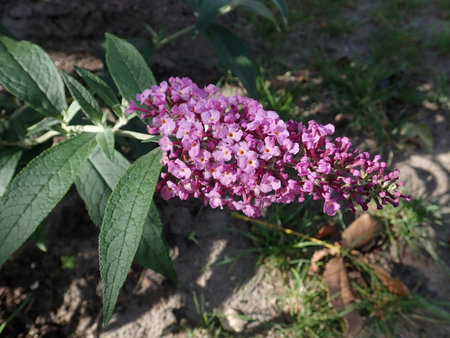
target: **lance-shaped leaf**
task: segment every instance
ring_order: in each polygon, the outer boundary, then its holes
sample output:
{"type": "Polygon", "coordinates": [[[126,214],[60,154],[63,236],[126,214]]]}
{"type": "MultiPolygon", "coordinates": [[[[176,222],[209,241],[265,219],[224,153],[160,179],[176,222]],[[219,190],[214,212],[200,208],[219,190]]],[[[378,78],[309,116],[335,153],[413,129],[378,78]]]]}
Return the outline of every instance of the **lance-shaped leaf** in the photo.
{"type": "Polygon", "coordinates": [[[106,323],[110,320],[120,289],[124,282],[138,247],[141,238],[144,225],[149,209],[162,166],[160,162],[162,154],[161,149],[157,148],[136,160],[119,180],[109,198],[107,203],[99,237],[99,258],[100,272],[103,283],[103,322],[106,323]]]}
{"type": "Polygon", "coordinates": [[[63,197],[82,169],[87,159],[95,147],[94,134],[81,134],[47,150],[31,161],[10,183],[0,201],[0,265],[32,234],[37,227],[63,197]]]}
{"type": "Polygon", "coordinates": [[[195,15],[197,16],[198,9],[199,9],[203,1],[204,0],[188,0],[188,2],[195,15]]]}
{"type": "Polygon", "coordinates": [[[107,33],[106,36],[106,61],[108,68],[113,80],[122,96],[127,100],[136,99],[136,94],[141,92],[145,89],[149,88],[156,83],[155,79],[151,71],[143,57],[135,47],[130,43],[111,34],[107,33]]]}
{"type": "Polygon", "coordinates": [[[60,124],[62,122],[58,119],[50,117],[46,117],[37,123],[27,128],[27,134],[28,136],[47,131],[51,129],[53,127],[60,124]]]}
{"type": "Polygon", "coordinates": [[[90,89],[102,99],[108,106],[112,108],[120,104],[118,99],[114,92],[106,82],[96,75],[89,71],[85,69],[75,66],[76,71],[82,78],[86,83],[90,89]]]}
{"type": "Polygon", "coordinates": [[[0,85],[20,99],[26,102],[37,111],[47,116],[54,117],[58,117],[63,110],[67,107],[62,80],[55,66],[50,58],[41,47],[26,41],[17,41],[5,36],[0,36],[0,58],[1,62],[0,73],[0,85]]]}
{"type": "Polygon", "coordinates": [[[8,122],[8,126],[6,132],[6,139],[11,142],[19,140],[24,140],[27,136],[27,128],[37,123],[43,119],[46,119],[41,114],[37,113],[34,109],[29,106],[26,106],[15,111],[10,118],[8,122]]]}
{"type": "Polygon", "coordinates": [[[89,91],[80,83],[74,78],[64,72],[61,72],[63,79],[65,83],[68,88],[71,95],[79,104],[84,114],[89,118],[95,121],[101,122],[102,118],[102,113],[101,108],[98,103],[89,91]]]}
{"type": "Polygon", "coordinates": [[[200,5],[196,4],[190,4],[196,6],[197,6],[197,20],[195,26],[195,30],[197,33],[202,30],[216,17],[221,14],[223,14],[231,10],[231,0],[204,0],[200,5]]]}
{"type": "Polygon", "coordinates": [[[272,2],[278,9],[281,13],[283,17],[283,20],[286,24],[288,20],[288,8],[285,0],[272,0],[272,2]]]}
{"type": "Polygon", "coordinates": [[[235,75],[241,80],[249,95],[256,99],[258,95],[256,85],[255,71],[254,70],[253,65],[247,54],[247,52],[244,46],[238,38],[229,30],[223,26],[210,24],[204,32],[210,44],[223,64],[235,75]]]}
{"type": "Polygon", "coordinates": [[[114,150],[114,163],[109,160],[98,146],[97,146],[80,174],[75,181],[76,188],[81,197],[84,201],[89,214],[95,225],[100,229],[107,201],[116,184],[129,167],[130,163],[118,152],[114,150]]]}
{"type": "Polygon", "coordinates": [[[278,24],[273,14],[267,6],[263,3],[259,1],[253,0],[233,0],[231,4],[233,8],[238,7],[242,7],[256,14],[266,18],[271,21],[273,22],[277,29],[279,29],[278,24]]]}
{"type": "Polygon", "coordinates": [[[140,244],[135,256],[135,260],[141,265],[151,269],[163,275],[173,282],[177,284],[177,277],[174,269],[172,263],[163,233],[162,223],[160,217],[159,212],[155,204],[152,203],[145,222],[140,244]]]}
{"type": "Polygon", "coordinates": [[[5,192],[6,187],[11,180],[13,176],[18,162],[21,156],[23,151],[17,148],[18,149],[10,149],[0,153],[0,197],[5,192]]]}
{"type": "MultiPolygon", "coordinates": [[[[101,150],[97,147],[93,154],[91,155],[82,171],[75,182],[77,189],[87,208],[89,214],[95,225],[100,228],[104,213],[107,201],[114,187],[120,178],[126,171],[130,165],[128,161],[118,152],[114,150],[114,162],[109,161],[101,150]]],[[[162,225],[156,205],[153,202],[145,221],[144,228],[139,246],[135,256],[135,261],[141,265],[151,269],[162,274],[169,279],[176,282],[176,277],[164,238],[163,233],[162,225]]]]}
{"type": "Polygon", "coordinates": [[[111,162],[114,162],[114,135],[111,129],[105,129],[104,132],[98,133],[96,136],[97,143],[102,151],[111,162]]]}

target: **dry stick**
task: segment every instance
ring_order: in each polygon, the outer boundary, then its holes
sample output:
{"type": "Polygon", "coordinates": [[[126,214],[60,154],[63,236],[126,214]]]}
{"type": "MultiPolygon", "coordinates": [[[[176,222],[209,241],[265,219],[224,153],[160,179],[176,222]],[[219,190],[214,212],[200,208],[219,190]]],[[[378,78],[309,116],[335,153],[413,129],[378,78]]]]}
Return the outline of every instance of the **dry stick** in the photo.
{"type": "Polygon", "coordinates": [[[340,254],[344,254],[344,250],[339,247],[329,243],[299,232],[274,224],[264,221],[257,219],[253,219],[244,215],[232,212],[232,217],[246,221],[252,222],[257,224],[276,229],[283,232],[287,234],[296,236],[300,238],[309,240],[315,243],[323,246],[333,250],[340,254]]]}

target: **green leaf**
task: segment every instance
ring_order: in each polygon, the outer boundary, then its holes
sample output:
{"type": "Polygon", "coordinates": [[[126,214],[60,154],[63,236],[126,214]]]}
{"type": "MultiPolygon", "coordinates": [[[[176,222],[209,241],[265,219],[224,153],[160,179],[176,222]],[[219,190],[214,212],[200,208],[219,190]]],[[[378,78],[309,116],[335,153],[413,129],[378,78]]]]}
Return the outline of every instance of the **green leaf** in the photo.
{"type": "Polygon", "coordinates": [[[114,135],[111,129],[107,129],[103,132],[99,133],[97,133],[96,138],[97,143],[102,151],[111,162],[114,162],[114,135]]]}
{"type": "Polygon", "coordinates": [[[141,265],[162,274],[170,280],[175,283],[177,282],[177,277],[174,269],[172,263],[163,233],[162,223],[156,205],[152,203],[144,225],[141,241],[135,256],[135,260],[141,265]]]}
{"type": "Polygon", "coordinates": [[[43,252],[47,252],[46,240],[45,229],[42,223],[41,225],[37,227],[37,228],[32,235],[31,234],[30,240],[33,241],[37,248],[43,252]]]}
{"type": "Polygon", "coordinates": [[[161,168],[161,150],[157,148],[141,157],[132,164],[116,185],[108,200],[99,236],[99,258],[100,272],[103,283],[103,320],[105,324],[110,320],[120,289],[124,282],[138,247],[141,238],[144,225],[150,206],[161,168]]]}
{"type": "Polygon", "coordinates": [[[114,162],[110,162],[98,146],[94,151],[87,161],[85,166],[75,181],[75,184],[78,192],[85,203],[86,207],[91,218],[95,225],[100,229],[107,201],[113,189],[120,178],[126,171],[131,164],[118,152],[114,150],[114,162]]]}
{"type": "Polygon", "coordinates": [[[136,48],[131,44],[111,34],[107,33],[106,36],[106,62],[108,66],[108,69],[119,91],[124,98],[128,100],[136,100],[136,94],[142,92],[156,83],[155,79],[145,60],[136,48]]]}
{"type": "Polygon", "coordinates": [[[42,48],[27,41],[17,41],[4,36],[0,36],[0,57],[1,61],[0,74],[0,84],[8,91],[20,99],[26,102],[36,110],[47,116],[54,117],[59,117],[61,112],[67,107],[62,79],[52,61],[42,48]]]}
{"type": "Polygon", "coordinates": [[[40,223],[51,211],[66,193],[70,186],[81,171],[87,159],[95,147],[94,134],[82,134],[55,146],[45,151],[31,161],[27,165],[10,183],[0,201],[0,265],[4,263],[9,256],[32,234],[40,223]]]}
{"type": "Polygon", "coordinates": [[[6,139],[11,142],[19,140],[24,140],[27,135],[27,129],[31,126],[35,124],[44,119],[42,115],[29,106],[24,107],[15,111],[11,117],[8,122],[8,126],[6,135],[6,139]]]}
{"type": "Polygon", "coordinates": [[[15,149],[9,149],[1,153],[0,154],[0,196],[2,196],[8,184],[11,180],[13,176],[18,162],[21,156],[23,151],[17,148],[15,149]]]}
{"type": "Polygon", "coordinates": [[[255,0],[233,0],[232,2],[232,6],[233,8],[238,7],[242,7],[256,14],[266,18],[271,21],[273,22],[277,29],[279,29],[278,24],[273,14],[270,10],[265,4],[255,0]]]}
{"type": "Polygon", "coordinates": [[[111,108],[112,108],[120,104],[119,100],[110,86],[98,76],[87,70],[76,66],[74,66],[77,72],[87,84],[90,89],[96,94],[111,108]]]}
{"type": "Polygon", "coordinates": [[[150,40],[139,38],[128,38],[130,39],[126,39],[126,41],[133,45],[139,52],[142,56],[143,56],[144,60],[150,60],[152,56],[154,53],[154,49],[153,42],[150,40]]]}
{"type": "Polygon", "coordinates": [[[27,135],[33,135],[38,133],[41,132],[50,130],[52,126],[58,125],[62,122],[58,119],[50,117],[46,117],[37,123],[27,128],[27,135]]]}
{"type": "Polygon", "coordinates": [[[223,26],[210,24],[204,32],[210,44],[223,64],[229,69],[241,80],[249,95],[255,99],[258,95],[256,85],[256,79],[253,65],[247,54],[247,52],[244,46],[238,38],[230,31],[223,26]]]}
{"type": "Polygon", "coordinates": [[[215,19],[218,15],[223,14],[230,10],[231,10],[231,1],[227,0],[204,0],[198,8],[197,13],[198,14],[197,19],[195,26],[195,30],[197,33],[203,30],[211,21],[215,19]]]}
{"type": "Polygon", "coordinates": [[[64,119],[67,123],[71,121],[81,109],[80,105],[79,105],[78,101],[75,100],[74,99],[68,108],[63,114],[64,115],[64,119]]]}
{"type": "MultiPolygon", "coordinates": [[[[125,172],[130,164],[119,152],[115,151],[114,157],[115,161],[111,162],[107,159],[103,152],[97,147],[89,159],[79,176],[75,181],[76,188],[84,202],[91,218],[96,226],[100,228],[103,217],[106,204],[109,197],[116,183],[125,172]]],[[[162,226],[156,206],[152,203],[150,210],[146,218],[142,235],[138,249],[135,256],[135,261],[141,265],[160,273],[172,281],[176,282],[176,277],[164,238],[162,226]]]]}
{"type": "Polygon", "coordinates": [[[197,15],[198,10],[200,7],[203,1],[201,0],[188,0],[190,6],[194,13],[197,15]]]}
{"type": "Polygon", "coordinates": [[[284,22],[287,23],[288,17],[288,8],[285,0],[272,0],[272,2],[278,9],[281,13],[283,17],[284,22]]]}
{"type": "Polygon", "coordinates": [[[61,72],[63,80],[68,88],[70,93],[74,99],[78,102],[83,112],[88,118],[98,122],[102,121],[102,113],[101,108],[98,103],[89,91],[80,83],[76,79],[69,75],[64,72],[61,72]]]}

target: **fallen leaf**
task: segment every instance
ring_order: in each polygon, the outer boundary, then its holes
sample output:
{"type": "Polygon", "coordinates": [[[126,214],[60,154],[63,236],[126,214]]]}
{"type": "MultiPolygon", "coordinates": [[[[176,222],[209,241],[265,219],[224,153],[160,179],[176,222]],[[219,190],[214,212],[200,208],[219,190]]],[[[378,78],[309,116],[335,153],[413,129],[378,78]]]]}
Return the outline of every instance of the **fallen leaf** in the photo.
{"type": "MultiPolygon", "coordinates": [[[[325,266],[325,270],[323,274],[323,279],[328,288],[328,297],[329,305],[341,313],[347,306],[356,299],[353,295],[348,276],[344,263],[343,257],[333,257],[325,266]]],[[[356,310],[353,310],[343,316],[345,322],[347,327],[346,336],[351,337],[355,336],[361,329],[363,322],[362,318],[356,310]]]]}
{"type": "Polygon", "coordinates": [[[370,242],[375,236],[382,228],[375,218],[366,213],[364,213],[351,223],[349,227],[344,230],[342,234],[342,239],[341,243],[344,248],[359,248],[370,242]]]}
{"type": "Polygon", "coordinates": [[[320,229],[316,235],[315,238],[320,239],[322,239],[328,236],[330,236],[336,233],[336,229],[337,230],[335,226],[329,223],[328,223],[321,227],[320,229]]]}
{"type": "Polygon", "coordinates": [[[408,289],[404,283],[400,280],[392,277],[382,268],[372,264],[368,263],[367,262],[367,266],[371,268],[375,273],[376,277],[380,280],[390,293],[402,296],[409,298],[410,297],[410,293],[408,289]]]}
{"type": "Polygon", "coordinates": [[[439,109],[439,107],[436,103],[425,100],[424,102],[423,100],[423,105],[426,109],[430,110],[435,111],[439,109]]]}
{"type": "Polygon", "coordinates": [[[308,274],[311,275],[319,271],[319,267],[318,267],[317,263],[330,254],[332,250],[327,248],[323,248],[323,249],[315,251],[312,256],[310,265],[308,269],[308,274]]]}

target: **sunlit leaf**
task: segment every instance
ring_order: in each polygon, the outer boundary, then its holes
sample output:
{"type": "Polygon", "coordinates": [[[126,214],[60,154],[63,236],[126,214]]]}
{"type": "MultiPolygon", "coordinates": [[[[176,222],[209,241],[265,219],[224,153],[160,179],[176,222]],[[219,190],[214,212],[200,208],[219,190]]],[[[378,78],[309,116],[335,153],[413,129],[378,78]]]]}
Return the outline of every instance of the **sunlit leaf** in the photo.
{"type": "Polygon", "coordinates": [[[160,148],[156,149],[136,160],[119,180],[111,194],[107,203],[99,237],[99,256],[100,272],[103,283],[103,322],[107,323],[111,318],[120,289],[124,282],[139,245],[141,239],[145,221],[150,208],[154,191],[159,178],[160,172],[162,166],[160,162],[162,154],[160,148]]]}

